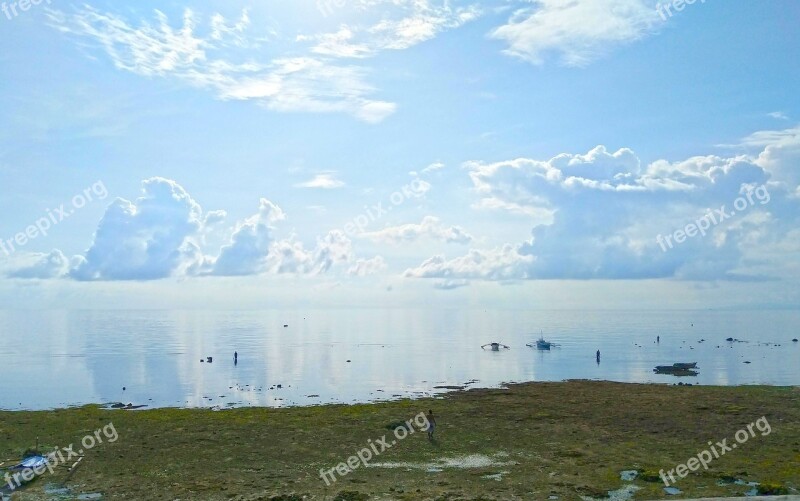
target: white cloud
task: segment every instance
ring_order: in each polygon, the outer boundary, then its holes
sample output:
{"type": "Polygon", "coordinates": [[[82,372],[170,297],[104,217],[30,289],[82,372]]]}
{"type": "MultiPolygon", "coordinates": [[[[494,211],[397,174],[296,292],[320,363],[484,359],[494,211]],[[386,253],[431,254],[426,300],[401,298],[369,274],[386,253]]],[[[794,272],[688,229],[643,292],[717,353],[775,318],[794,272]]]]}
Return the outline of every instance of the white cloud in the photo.
{"type": "Polygon", "coordinates": [[[466,165],[480,200],[477,206],[533,214],[538,213],[529,241],[492,250],[472,250],[468,255],[449,260],[437,255],[405,273],[409,277],[471,280],[556,279],[629,279],[674,278],[690,280],[759,280],[784,276],[788,270],[798,270],[798,258],[791,256],[776,257],[772,249],[791,247],[790,237],[800,221],[800,201],[793,173],[800,157],[800,142],[795,131],[765,131],[754,135],[746,142],[764,147],[757,156],[699,156],[676,162],[660,160],[643,167],[633,151],[624,148],[613,153],[601,146],[585,154],[560,154],[549,160],[519,159],[487,164],[472,161],[466,165]],[[712,227],[706,236],[693,238],[664,252],[655,238],[660,235],[669,235],[724,205],[731,211],[735,200],[755,187],[769,190],[769,197],[753,201],[740,215],[712,227]]]}
{"type": "Polygon", "coordinates": [[[444,278],[452,280],[477,279],[495,281],[530,278],[530,266],[534,261],[534,257],[520,254],[519,248],[508,244],[500,248],[489,250],[481,250],[471,249],[467,255],[450,260],[441,255],[432,257],[424,262],[418,267],[406,270],[405,276],[411,278],[444,278]]]}
{"type": "Polygon", "coordinates": [[[787,121],[791,119],[783,112],[778,111],[769,113],[768,112],[768,116],[775,119],[787,121]]]}
{"type": "Polygon", "coordinates": [[[202,35],[197,17],[192,10],[186,9],[181,27],[173,28],[164,12],[156,11],[156,24],[143,20],[138,26],[115,14],[105,13],[87,6],[73,14],[51,12],[50,23],[65,34],[92,39],[102,48],[117,68],[142,76],[172,78],[193,86],[214,91],[220,99],[252,100],[272,110],[282,112],[347,113],[369,123],[378,123],[396,111],[396,104],[368,98],[375,90],[364,81],[367,70],[361,67],[338,65],[324,58],[307,56],[274,57],[264,60],[256,45],[249,43],[245,33],[251,24],[246,10],[235,26],[231,27],[218,15],[212,16],[209,34],[202,35]]]}
{"type": "Polygon", "coordinates": [[[434,282],[434,288],[441,290],[452,290],[460,288],[469,286],[470,285],[469,281],[465,280],[445,280],[445,281],[434,282]]]}
{"type": "Polygon", "coordinates": [[[375,274],[387,268],[385,260],[380,256],[377,256],[371,259],[358,259],[348,270],[349,275],[362,277],[375,274]]]}
{"type": "Polygon", "coordinates": [[[387,50],[404,50],[434,38],[443,31],[457,28],[479,17],[481,12],[477,6],[453,7],[446,1],[437,6],[427,0],[401,1],[390,2],[400,14],[390,15],[373,24],[365,27],[342,25],[337,32],[312,35],[301,35],[296,38],[298,42],[312,42],[311,52],[319,55],[340,58],[368,58],[387,50]]]}
{"type": "Polygon", "coordinates": [[[196,264],[200,258],[196,238],[203,226],[204,216],[201,206],[176,182],[157,177],[143,181],[143,196],[133,202],[118,197],[107,209],[95,234],[94,241],[84,256],[79,257],[77,265],[69,272],[76,280],[148,280],[166,278],[196,264]]]}
{"type": "Polygon", "coordinates": [[[414,242],[423,237],[429,238],[447,243],[468,244],[472,242],[474,238],[459,226],[452,226],[448,227],[444,226],[438,218],[430,216],[426,216],[420,224],[408,224],[392,227],[385,228],[375,232],[369,232],[362,234],[363,237],[368,238],[374,241],[394,244],[414,242]]]}
{"type": "Polygon", "coordinates": [[[308,181],[296,184],[295,187],[304,188],[331,189],[337,189],[345,186],[344,182],[336,178],[334,174],[330,173],[321,173],[323,174],[318,174],[308,181]]]}
{"type": "Polygon", "coordinates": [[[437,171],[445,168],[446,167],[444,163],[438,162],[436,162],[429,165],[420,172],[423,174],[425,174],[437,171]]]}
{"type": "Polygon", "coordinates": [[[48,279],[59,278],[65,276],[69,269],[69,260],[60,250],[54,250],[48,254],[32,254],[23,259],[30,262],[15,267],[7,272],[6,276],[10,278],[29,279],[48,279]]]}
{"type": "Polygon", "coordinates": [[[199,204],[175,181],[157,177],[143,181],[143,196],[133,202],[120,198],[110,204],[98,226],[93,242],[84,255],[75,257],[71,269],[66,257],[57,249],[48,255],[32,254],[16,261],[4,273],[13,278],[56,278],[66,275],[78,281],[146,281],[175,277],[198,276],[243,276],[289,274],[317,276],[328,273],[337,268],[348,275],[363,276],[379,272],[386,267],[383,258],[359,259],[353,250],[351,241],[340,230],[332,231],[317,239],[313,249],[307,249],[293,237],[280,240],[275,237],[276,225],[286,218],[284,211],[271,201],[261,198],[257,213],[238,222],[231,230],[229,242],[222,246],[216,256],[208,255],[203,250],[203,238],[210,226],[219,224],[227,215],[223,210],[204,212],[199,204]]]}
{"type": "Polygon", "coordinates": [[[508,23],[492,31],[490,37],[508,42],[507,54],[518,57],[535,64],[542,64],[549,54],[558,56],[563,64],[570,66],[584,66],[616,46],[640,39],[655,30],[662,21],[655,9],[656,1],[646,0],[531,0],[525,3],[534,5],[515,11],[508,23]]]}
{"type": "Polygon", "coordinates": [[[800,171],[798,167],[800,163],[800,125],[789,129],[774,131],[763,131],[755,133],[743,140],[742,145],[750,147],[764,147],[756,160],[756,164],[770,172],[773,180],[784,182],[791,187],[800,188],[800,171]]]}
{"type": "Polygon", "coordinates": [[[273,242],[272,233],[274,229],[273,223],[284,219],[285,215],[278,206],[266,199],[261,199],[258,214],[238,223],[229,243],[221,248],[219,256],[214,261],[210,274],[225,276],[238,276],[258,274],[264,272],[267,266],[267,258],[270,246],[273,242]]]}

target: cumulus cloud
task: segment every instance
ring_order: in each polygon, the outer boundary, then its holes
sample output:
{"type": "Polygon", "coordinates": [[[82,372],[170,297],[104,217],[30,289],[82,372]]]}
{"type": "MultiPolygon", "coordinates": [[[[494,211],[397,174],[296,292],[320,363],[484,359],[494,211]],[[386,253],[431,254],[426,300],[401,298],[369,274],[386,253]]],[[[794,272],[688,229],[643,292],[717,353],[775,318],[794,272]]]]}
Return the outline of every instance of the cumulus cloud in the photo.
{"type": "Polygon", "coordinates": [[[534,261],[534,257],[521,255],[518,248],[508,244],[500,248],[489,250],[470,250],[467,255],[450,260],[441,255],[435,256],[425,261],[418,267],[406,270],[405,276],[411,278],[444,278],[452,280],[465,279],[475,279],[495,281],[530,278],[530,266],[534,261]]]}
{"type": "Polygon", "coordinates": [[[94,240],[84,255],[74,256],[71,264],[61,251],[55,250],[48,255],[31,254],[17,260],[2,273],[12,278],[45,279],[65,276],[80,281],[148,281],[171,277],[204,276],[246,276],[275,274],[320,275],[341,267],[341,273],[356,276],[365,276],[385,269],[383,258],[360,259],[354,252],[351,241],[340,230],[332,231],[316,239],[315,245],[308,249],[293,237],[280,239],[275,236],[277,225],[286,218],[284,211],[276,204],[264,198],[260,200],[258,212],[237,222],[230,232],[229,241],[220,247],[217,255],[208,255],[203,248],[203,238],[210,225],[218,225],[228,214],[221,210],[206,212],[176,181],[155,177],[142,182],[142,196],[133,202],[120,198],[109,205],[95,232],[94,240]]]}
{"type": "Polygon", "coordinates": [[[69,269],[69,259],[60,251],[57,249],[48,254],[33,254],[27,257],[33,262],[15,267],[7,272],[6,276],[10,278],[29,279],[48,279],[59,278],[65,275],[69,269]]]}
{"type": "Polygon", "coordinates": [[[282,210],[278,206],[266,199],[260,199],[259,213],[239,223],[232,235],[230,243],[222,247],[210,273],[215,275],[230,276],[253,275],[265,271],[267,263],[267,257],[272,240],[273,223],[282,220],[285,216],[282,210]]]}
{"type": "Polygon", "coordinates": [[[70,271],[70,275],[77,280],[150,280],[168,277],[195,264],[200,257],[196,237],[203,226],[204,216],[201,206],[176,182],[162,178],[156,177],[144,181],[142,185],[143,196],[133,202],[120,198],[116,199],[107,209],[96,231],[94,240],[85,255],[78,258],[78,264],[70,271]]]}
{"type": "Polygon", "coordinates": [[[285,214],[278,206],[266,199],[262,199],[258,213],[237,223],[229,243],[222,247],[217,258],[206,257],[203,264],[195,272],[200,275],[237,276],[245,276],[265,274],[290,274],[315,276],[325,274],[337,267],[345,267],[347,275],[364,276],[378,272],[386,266],[383,260],[380,256],[366,260],[358,258],[353,250],[351,241],[342,231],[334,230],[317,239],[313,248],[307,248],[293,236],[279,240],[274,237],[276,223],[285,219],[285,214]]]}
{"type": "Polygon", "coordinates": [[[633,151],[624,148],[613,152],[600,145],[586,154],[560,154],[548,160],[518,159],[494,163],[471,162],[466,165],[480,200],[476,207],[536,214],[530,240],[492,250],[472,250],[466,255],[451,260],[439,255],[405,272],[408,277],[419,278],[504,280],[523,279],[624,279],[673,278],[692,280],[752,280],[780,276],[794,258],[774,259],[773,247],[791,247],[799,216],[796,179],[792,175],[797,164],[800,141],[792,130],[758,133],[747,141],[762,146],[755,155],[719,156],[699,156],[676,162],[658,160],[644,167],[633,151]],[[707,233],[667,249],[656,240],[659,235],[670,235],[723,206],[735,215],[709,229],[707,233]],[[741,199],[741,209],[733,210],[735,200],[741,199]]]}
{"type": "Polygon", "coordinates": [[[741,145],[753,147],[764,147],[763,151],[759,154],[756,164],[771,172],[775,180],[785,182],[792,187],[800,188],[800,171],[797,166],[800,165],[800,125],[792,128],[778,131],[767,131],[756,133],[744,139],[741,145]]]}
{"type": "Polygon", "coordinates": [[[506,53],[535,64],[542,64],[550,54],[557,56],[563,64],[570,66],[585,66],[614,47],[640,39],[655,30],[663,22],[655,9],[657,1],[649,0],[529,0],[530,6],[516,11],[506,24],[495,29],[490,33],[490,37],[505,41],[508,45],[506,53]]]}
{"type": "Polygon", "coordinates": [[[363,233],[362,236],[377,242],[390,243],[394,244],[414,242],[423,237],[448,243],[467,244],[471,243],[475,239],[462,228],[458,226],[452,226],[448,227],[442,224],[438,218],[431,216],[426,216],[420,224],[408,224],[392,227],[385,228],[379,231],[363,233]]]}

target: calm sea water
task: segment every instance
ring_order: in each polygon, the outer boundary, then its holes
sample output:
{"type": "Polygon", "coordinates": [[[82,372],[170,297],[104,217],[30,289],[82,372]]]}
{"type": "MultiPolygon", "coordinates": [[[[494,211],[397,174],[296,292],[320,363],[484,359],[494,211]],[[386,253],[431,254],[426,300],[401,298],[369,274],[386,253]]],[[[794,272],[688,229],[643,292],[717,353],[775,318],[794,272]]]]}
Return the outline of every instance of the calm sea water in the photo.
{"type": "Polygon", "coordinates": [[[581,379],[667,383],[800,385],[800,346],[790,340],[800,336],[800,311],[653,311],[309,310],[305,311],[212,312],[190,311],[58,311],[46,312],[0,311],[0,409],[46,409],[93,403],[123,402],[154,407],[279,406],[361,402],[436,393],[435,385],[459,385],[477,379],[472,387],[493,387],[505,382],[581,379]],[[698,362],[699,377],[681,378],[653,374],[652,367],[675,362],[698,362]],[[561,345],[546,353],[524,346],[540,335],[561,345]],[[504,352],[483,351],[479,346],[496,340],[512,347],[504,352]],[[601,350],[601,364],[595,363],[595,350],[601,350]],[[233,351],[239,352],[239,364],[234,366],[233,351]],[[728,336],[748,342],[727,343],[728,336]],[[199,362],[211,355],[213,364],[199,362]]]}

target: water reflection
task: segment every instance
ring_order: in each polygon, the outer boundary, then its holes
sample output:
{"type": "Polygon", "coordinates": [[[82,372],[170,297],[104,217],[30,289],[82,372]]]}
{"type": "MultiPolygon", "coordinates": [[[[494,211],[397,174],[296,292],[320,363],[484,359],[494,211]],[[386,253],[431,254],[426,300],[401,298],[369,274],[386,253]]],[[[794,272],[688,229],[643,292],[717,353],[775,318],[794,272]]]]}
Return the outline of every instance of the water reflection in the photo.
{"type": "Polygon", "coordinates": [[[705,384],[800,384],[799,346],[789,336],[800,319],[799,312],[643,312],[505,311],[311,310],[307,311],[217,312],[180,311],[132,312],[110,311],[0,312],[0,378],[0,407],[7,409],[41,409],[93,403],[118,402],[158,406],[225,407],[231,405],[281,406],[331,402],[348,402],[430,394],[436,385],[462,385],[476,379],[479,386],[492,386],[505,382],[598,379],[634,382],[678,382],[674,377],[653,374],[652,367],[680,362],[698,362],[699,376],[680,380],[705,384]],[[558,345],[546,352],[524,346],[536,340],[540,331],[558,345]],[[512,348],[498,352],[480,350],[480,346],[498,339],[512,348]],[[731,343],[724,340],[730,336],[750,342],[731,343]],[[213,356],[213,363],[199,362],[213,356]]]}

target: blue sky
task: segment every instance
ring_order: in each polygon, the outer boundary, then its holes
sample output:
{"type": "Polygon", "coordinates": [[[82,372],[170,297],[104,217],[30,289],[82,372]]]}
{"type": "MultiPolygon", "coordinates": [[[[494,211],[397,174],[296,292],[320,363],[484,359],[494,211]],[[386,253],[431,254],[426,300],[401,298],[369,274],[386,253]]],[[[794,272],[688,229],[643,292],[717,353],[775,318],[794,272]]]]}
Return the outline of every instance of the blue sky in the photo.
{"type": "Polygon", "coordinates": [[[699,0],[670,16],[649,0],[528,0],[487,2],[416,0],[299,0],[200,2],[75,3],[44,0],[26,11],[9,1],[0,15],[0,211],[0,274],[0,297],[12,307],[172,307],[477,305],[523,307],[779,307],[800,305],[799,281],[800,133],[798,5],[790,1],[699,0]],[[747,201],[737,213],[667,247],[657,237],[674,236],[725,204],[730,210],[739,197],[747,201]]]}

